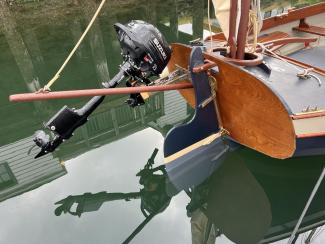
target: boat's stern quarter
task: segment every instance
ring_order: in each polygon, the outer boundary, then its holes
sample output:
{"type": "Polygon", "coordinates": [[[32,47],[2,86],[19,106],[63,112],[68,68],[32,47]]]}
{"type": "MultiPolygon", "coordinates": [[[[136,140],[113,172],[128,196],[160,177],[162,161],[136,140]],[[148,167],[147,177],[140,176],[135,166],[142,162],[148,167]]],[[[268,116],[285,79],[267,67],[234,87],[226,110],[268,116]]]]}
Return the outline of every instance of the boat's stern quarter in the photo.
{"type": "MultiPolygon", "coordinates": [[[[215,62],[219,69],[219,75],[216,76],[217,81],[217,85],[216,89],[219,109],[223,126],[229,133],[230,137],[242,144],[272,157],[282,159],[291,157],[294,154],[296,145],[296,137],[293,124],[290,115],[290,111],[279,96],[257,76],[239,67],[223,61],[212,54],[206,53],[205,57],[211,61],[215,62]]],[[[258,66],[254,68],[261,70],[258,66]]]]}
{"type": "MultiPolygon", "coordinates": [[[[285,62],[279,59],[271,57],[265,57],[264,60],[270,68],[270,74],[267,74],[257,67],[246,67],[245,69],[254,76],[259,78],[262,83],[270,88],[271,91],[281,100],[288,112],[292,121],[293,131],[296,138],[296,148],[293,156],[316,155],[325,154],[325,76],[320,72],[316,73],[315,71],[311,72],[309,77],[305,79],[299,78],[298,74],[303,73],[304,69],[299,66],[285,62]]],[[[311,48],[308,52],[313,51],[311,48]]]]}
{"type": "Polygon", "coordinates": [[[297,139],[296,140],[296,150],[294,156],[318,155],[325,154],[325,110],[321,111],[316,111],[300,113],[295,115],[292,115],[293,123],[297,139]]]}

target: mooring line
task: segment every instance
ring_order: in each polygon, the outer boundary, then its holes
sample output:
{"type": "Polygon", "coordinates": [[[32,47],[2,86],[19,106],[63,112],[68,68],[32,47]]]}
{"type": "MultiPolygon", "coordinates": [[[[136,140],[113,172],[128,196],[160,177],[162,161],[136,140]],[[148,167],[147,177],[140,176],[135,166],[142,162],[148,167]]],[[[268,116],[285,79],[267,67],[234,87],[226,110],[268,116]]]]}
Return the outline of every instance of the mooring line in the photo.
{"type": "Polygon", "coordinates": [[[51,86],[53,85],[56,80],[60,77],[60,74],[68,63],[75,52],[81,43],[93,24],[96,19],[106,0],[102,0],[102,1],[94,15],[89,23],[87,27],[74,47],[62,65],[57,72],[52,78],[52,79],[48,81],[48,83],[40,90],[45,91],[49,91],[51,86]]]}

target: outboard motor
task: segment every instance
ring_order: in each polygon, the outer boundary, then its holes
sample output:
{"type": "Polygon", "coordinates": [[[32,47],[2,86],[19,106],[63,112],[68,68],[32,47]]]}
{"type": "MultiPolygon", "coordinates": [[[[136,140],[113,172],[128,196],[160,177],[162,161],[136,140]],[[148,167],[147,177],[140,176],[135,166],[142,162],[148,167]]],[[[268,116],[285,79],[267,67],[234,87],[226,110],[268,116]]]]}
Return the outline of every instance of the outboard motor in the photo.
{"type": "Polygon", "coordinates": [[[144,82],[146,84],[150,83],[149,77],[154,76],[158,76],[166,66],[171,56],[171,50],[167,42],[157,28],[152,25],[137,19],[136,21],[132,21],[125,25],[118,23],[114,25],[121,46],[123,59],[124,61],[120,68],[119,72],[111,81],[104,83],[104,87],[115,87],[125,76],[136,81],[144,82]]]}
{"type": "MultiPolygon", "coordinates": [[[[131,86],[138,82],[148,85],[151,77],[159,75],[167,65],[170,59],[172,51],[164,37],[157,28],[150,24],[139,20],[133,20],[125,25],[118,23],[114,25],[122,50],[123,62],[120,66],[119,72],[109,81],[103,83],[104,88],[115,88],[121,81],[126,80],[126,85],[131,86]]],[[[63,141],[68,139],[72,136],[75,129],[87,122],[89,116],[97,107],[104,100],[104,96],[95,96],[85,105],[79,109],[71,109],[65,106],[46,123],[44,126],[53,132],[52,138],[43,131],[37,131],[34,136],[34,142],[42,150],[34,157],[37,158],[55,150],[63,141]]],[[[145,104],[140,94],[131,94],[129,99],[126,102],[132,107],[145,104]]]]}

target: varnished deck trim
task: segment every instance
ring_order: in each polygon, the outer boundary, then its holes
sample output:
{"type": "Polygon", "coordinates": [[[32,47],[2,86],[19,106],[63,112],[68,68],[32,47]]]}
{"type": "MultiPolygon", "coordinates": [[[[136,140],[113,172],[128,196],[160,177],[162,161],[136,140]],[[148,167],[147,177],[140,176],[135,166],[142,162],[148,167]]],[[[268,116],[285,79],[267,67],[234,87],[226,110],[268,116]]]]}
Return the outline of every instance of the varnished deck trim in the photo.
{"type": "Polygon", "coordinates": [[[293,120],[293,123],[297,138],[304,138],[309,137],[324,136],[325,134],[325,116],[317,116],[315,117],[309,117],[301,119],[293,120]]]}
{"type": "Polygon", "coordinates": [[[295,120],[310,118],[319,117],[325,116],[325,112],[323,109],[322,111],[308,112],[292,115],[291,116],[292,119],[295,120]]]}
{"type": "Polygon", "coordinates": [[[325,132],[321,132],[323,133],[315,133],[303,134],[297,135],[297,138],[307,138],[316,137],[320,137],[325,136],[325,132]]]}
{"type": "Polygon", "coordinates": [[[305,8],[296,9],[291,11],[287,14],[284,14],[265,19],[263,23],[262,31],[281,25],[285,24],[305,18],[319,14],[324,13],[325,13],[325,2],[323,2],[311,6],[303,7],[305,8]]]}
{"type": "Polygon", "coordinates": [[[221,135],[220,131],[219,133],[213,134],[210,136],[189,146],[165,158],[164,159],[164,163],[166,164],[171,162],[184,155],[189,153],[194,150],[202,146],[207,145],[214,141],[216,139],[222,136],[221,135]]]}
{"type": "Polygon", "coordinates": [[[317,35],[324,36],[325,36],[325,28],[317,26],[301,27],[297,26],[299,27],[294,27],[293,30],[301,32],[304,32],[317,35]]]}

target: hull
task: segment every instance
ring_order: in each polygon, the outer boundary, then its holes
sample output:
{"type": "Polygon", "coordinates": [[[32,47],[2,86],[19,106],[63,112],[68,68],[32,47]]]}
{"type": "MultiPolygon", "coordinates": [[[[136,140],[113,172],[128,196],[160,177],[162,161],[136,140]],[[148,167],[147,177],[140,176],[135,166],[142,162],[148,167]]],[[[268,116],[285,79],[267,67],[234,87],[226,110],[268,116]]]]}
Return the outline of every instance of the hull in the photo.
{"type": "MultiPolygon", "coordinates": [[[[188,189],[203,182],[215,169],[219,167],[222,162],[225,155],[230,147],[223,139],[218,122],[218,117],[216,111],[215,103],[211,101],[207,102],[213,95],[209,82],[207,73],[195,73],[191,71],[190,75],[193,86],[193,91],[195,99],[195,112],[193,118],[185,124],[176,126],[167,133],[164,143],[164,153],[166,170],[169,179],[172,184],[168,189],[169,194],[173,195],[184,189],[188,189]]],[[[191,49],[189,66],[192,71],[196,67],[204,64],[203,53],[199,47],[191,49]]]]}
{"type": "MultiPolygon", "coordinates": [[[[298,156],[316,155],[325,154],[325,113],[321,111],[325,110],[325,85],[319,85],[315,79],[302,80],[297,77],[297,71],[301,67],[285,64],[277,58],[266,57],[265,60],[271,69],[270,75],[258,67],[248,67],[242,68],[226,62],[219,56],[209,53],[204,53],[204,57],[217,65],[219,73],[211,71],[211,75],[218,81],[215,88],[220,114],[219,123],[228,131],[231,139],[253,149],[275,158],[283,159],[298,156]]],[[[191,48],[180,44],[173,44],[174,53],[168,69],[173,70],[176,64],[185,68],[188,67],[188,58],[191,48]]],[[[185,98],[191,105],[195,104],[194,92],[190,89],[181,92],[185,98]]],[[[317,74],[321,82],[325,83],[324,76],[317,74]]]]}
{"type": "MultiPolygon", "coordinates": [[[[272,90],[261,82],[257,78],[246,71],[222,60],[221,58],[208,53],[204,53],[205,58],[217,64],[219,70],[218,74],[212,74],[217,81],[215,89],[217,94],[218,107],[220,112],[220,120],[222,127],[228,131],[231,138],[241,144],[276,158],[287,158],[293,156],[295,149],[295,135],[292,121],[285,107],[280,99],[274,94],[272,90]]],[[[173,44],[173,54],[172,59],[168,67],[170,71],[176,68],[176,65],[188,68],[188,59],[191,48],[187,46],[179,44],[173,44]]],[[[181,91],[187,101],[191,104],[196,101],[192,90],[181,91]]]]}
{"type": "MultiPolygon", "coordinates": [[[[325,2],[320,4],[289,12],[289,14],[278,16],[264,20],[262,32],[257,42],[268,43],[277,40],[271,50],[279,50],[289,56],[283,57],[263,54],[263,63],[258,65],[244,65],[236,60],[230,60],[221,55],[220,49],[211,49],[203,54],[205,59],[210,66],[201,67],[202,72],[208,71],[208,75],[215,80],[214,88],[216,95],[219,114],[217,124],[228,132],[230,139],[255,150],[272,157],[282,159],[298,156],[319,155],[325,154],[325,68],[324,64],[325,48],[324,38],[320,38],[317,46],[310,49],[304,49],[309,43],[304,38],[308,37],[312,44],[315,40],[315,35],[310,35],[311,31],[318,30],[320,35],[324,35],[325,28],[316,26],[323,26],[325,17],[325,2]],[[297,36],[290,44],[277,41],[282,38],[286,39],[293,36],[297,36]],[[314,68],[310,71],[311,77],[298,77],[308,68],[314,68]],[[302,23],[307,26],[307,32],[299,30],[302,23]],[[211,68],[213,63],[217,67],[211,68]]],[[[180,44],[172,44],[173,54],[168,67],[169,72],[180,66],[188,70],[191,47],[180,44]]],[[[193,89],[179,91],[193,108],[196,102],[193,89]]],[[[212,38],[213,46],[220,47],[225,44],[224,34],[220,33],[208,38],[208,43],[212,38]]]]}

